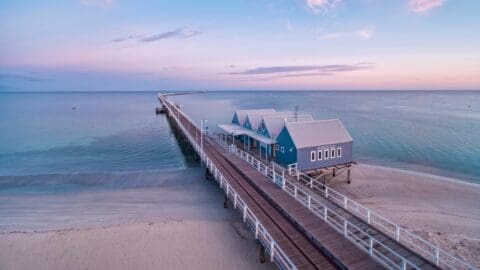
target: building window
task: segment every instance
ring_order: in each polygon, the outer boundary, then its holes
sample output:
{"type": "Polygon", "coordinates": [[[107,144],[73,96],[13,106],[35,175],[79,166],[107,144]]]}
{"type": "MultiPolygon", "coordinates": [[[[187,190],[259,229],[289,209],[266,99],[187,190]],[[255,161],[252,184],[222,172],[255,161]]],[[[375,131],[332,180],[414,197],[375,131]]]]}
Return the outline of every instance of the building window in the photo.
{"type": "Polygon", "coordinates": [[[328,150],[324,150],[324,158],[325,160],[329,159],[329,150],[327,149],[328,150]]]}
{"type": "Polygon", "coordinates": [[[285,150],[283,146],[281,146],[281,152],[284,153],[285,151],[285,150]]]}
{"type": "Polygon", "coordinates": [[[278,151],[279,149],[279,145],[277,144],[275,149],[278,151]]]}
{"type": "Polygon", "coordinates": [[[342,155],[342,149],[343,148],[339,147],[337,149],[337,157],[341,157],[342,155]]]}
{"type": "Polygon", "coordinates": [[[331,158],[335,158],[336,157],[336,153],[335,148],[332,148],[331,151],[331,158]]]}
{"type": "Polygon", "coordinates": [[[313,163],[316,159],[316,151],[311,151],[311,160],[313,163]]]}
{"type": "Polygon", "coordinates": [[[317,160],[322,160],[322,155],[323,157],[322,153],[322,150],[318,150],[317,156],[317,160]]]}

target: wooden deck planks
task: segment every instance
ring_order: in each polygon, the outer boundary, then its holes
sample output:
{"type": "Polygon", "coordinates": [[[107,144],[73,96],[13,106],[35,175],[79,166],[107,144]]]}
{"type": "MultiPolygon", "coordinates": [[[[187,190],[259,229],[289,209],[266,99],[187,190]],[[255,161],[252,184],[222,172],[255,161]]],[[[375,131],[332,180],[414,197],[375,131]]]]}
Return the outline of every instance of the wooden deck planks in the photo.
{"type": "Polygon", "coordinates": [[[277,239],[282,239],[282,232],[287,235],[293,244],[293,245],[287,241],[277,241],[284,251],[290,253],[289,256],[299,268],[304,269],[317,268],[312,262],[321,262],[322,268],[325,268],[326,265],[330,265],[330,269],[334,269],[332,263],[327,260],[319,250],[318,250],[297,230],[274,208],[261,195],[253,196],[252,198],[251,194],[255,194],[255,189],[246,185],[242,185],[237,181],[241,181],[241,178],[238,173],[233,168],[225,169],[227,165],[223,164],[225,166],[223,171],[220,169],[224,175],[228,174],[234,178],[237,182],[236,183],[230,183],[236,191],[244,189],[250,190],[247,195],[247,193],[240,195],[249,206],[257,203],[258,207],[253,208],[260,213],[255,213],[264,225],[268,224],[268,230],[271,231],[271,236],[277,239]],[[268,216],[270,216],[271,220],[275,220],[281,232],[273,228],[275,227],[273,222],[264,222],[264,220],[268,220],[268,216]],[[310,261],[299,253],[299,250],[310,255],[310,261]],[[265,212],[261,213],[258,208],[264,208],[265,212]]]}
{"type": "MultiPolygon", "coordinates": [[[[302,205],[279,188],[262,174],[245,161],[228,152],[209,139],[204,137],[204,143],[208,142],[204,150],[209,152],[209,156],[215,160],[216,167],[223,166],[222,174],[228,174],[233,176],[235,183],[230,183],[275,239],[282,248],[300,269],[321,268],[326,267],[332,269],[333,265],[331,261],[327,260],[322,252],[325,252],[346,267],[352,269],[367,269],[382,268],[379,264],[353,244],[302,205]],[[316,252],[321,256],[312,256],[316,252]],[[308,255],[301,253],[305,251],[308,255]]],[[[376,239],[383,237],[389,248],[405,256],[409,255],[408,259],[419,264],[428,269],[437,269],[428,262],[397,242],[391,241],[391,238],[378,231],[335,203],[318,194],[317,199],[321,198],[328,207],[335,209],[337,213],[346,218],[353,224],[373,235],[377,235],[376,239]]],[[[181,119],[192,135],[199,132],[192,124],[185,119],[181,119]]],[[[300,181],[304,188],[312,192],[309,187],[300,181]]]]}
{"type": "Polygon", "coordinates": [[[346,268],[354,269],[376,269],[383,268],[367,254],[362,251],[358,248],[314,214],[289,195],[281,190],[278,186],[273,183],[262,174],[256,170],[252,168],[250,164],[230,153],[222,154],[229,160],[231,164],[235,164],[237,170],[241,173],[261,191],[263,195],[274,203],[278,208],[282,209],[297,226],[313,237],[314,242],[330,253],[329,255],[342,262],[346,268]],[[317,227],[321,227],[322,231],[315,230],[317,227]],[[360,264],[359,260],[364,260],[360,264]],[[305,226],[309,223],[309,227],[305,226]],[[351,254],[359,254],[354,256],[351,254]],[[312,222],[317,220],[317,223],[312,222]]]}

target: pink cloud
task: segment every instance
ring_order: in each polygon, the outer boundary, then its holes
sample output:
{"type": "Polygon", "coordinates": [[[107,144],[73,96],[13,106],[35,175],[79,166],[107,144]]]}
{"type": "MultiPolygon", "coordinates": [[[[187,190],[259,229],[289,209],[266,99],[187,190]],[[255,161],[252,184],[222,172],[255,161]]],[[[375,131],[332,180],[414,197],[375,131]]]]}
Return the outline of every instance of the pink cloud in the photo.
{"type": "Polygon", "coordinates": [[[321,11],[326,11],[331,8],[333,8],[342,0],[306,0],[305,2],[309,9],[310,8],[313,12],[317,13],[321,11]]]}
{"type": "Polygon", "coordinates": [[[422,13],[427,12],[432,9],[438,7],[442,6],[445,2],[447,0],[410,0],[409,3],[409,7],[413,12],[418,13],[422,13]]]}

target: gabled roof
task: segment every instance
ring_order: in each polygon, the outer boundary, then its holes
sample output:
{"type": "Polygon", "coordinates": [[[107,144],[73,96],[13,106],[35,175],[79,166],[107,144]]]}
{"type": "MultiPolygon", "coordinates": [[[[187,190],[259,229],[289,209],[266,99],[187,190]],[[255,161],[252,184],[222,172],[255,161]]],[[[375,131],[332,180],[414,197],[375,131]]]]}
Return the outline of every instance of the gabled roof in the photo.
{"type": "Polygon", "coordinates": [[[250,110],[239,110],[235,111],[235,114],[237,117],[240,125],[243,126],[244,123],[246,118],[247,114],[252,113],[256,113],[260,114],[265,113],[273,113],[276,111],[273,109],[252,109],[250,110]]]}
{"type": "Polygon", "coordinates": [[[290,112],[279,112],[273,111],[275,112],[266,112],[256,113],[258,112],[252,113],[248,113],[246,118],[248,118],[248,120],[250,123],[253,130],[256,131],[260,125],[263,118],[264,117],[271,116],[286,117],[292,115],[292,113],[290,112]]]}
{"type": "Polygon", "coordinates": [[[267,116],[263,117],[263,122],[264,122],[269,134],[275,139],[285,125],[285,122],[299,122],[312,121],[314,120],[312,116],[308,114],[297,115],[297,117],[296,117],[292,114],[290,114],[290,115],[286,117],[273,115],[274,116],[267,116]]]}
{"type": "Polygon", "coordinates": [[[267,144],[273,144],[277,142],[273,139],[269,138],[256,133],[253,131],[247,129],[235,124],[222,124],[217,127],[219,128],[228,134],[236,136],[241,135],[246,135],[262,143],[267,144]]]}
{"type": "Polygon", "coordinates": [[[302,122],[287,122],[285,126],[292,139],[295,146],[298,149],[317,146],[335,144],[349,142],[353,142],[352,138],[339,119],[333,119],[329,120],[322,120],[302,122]]]}

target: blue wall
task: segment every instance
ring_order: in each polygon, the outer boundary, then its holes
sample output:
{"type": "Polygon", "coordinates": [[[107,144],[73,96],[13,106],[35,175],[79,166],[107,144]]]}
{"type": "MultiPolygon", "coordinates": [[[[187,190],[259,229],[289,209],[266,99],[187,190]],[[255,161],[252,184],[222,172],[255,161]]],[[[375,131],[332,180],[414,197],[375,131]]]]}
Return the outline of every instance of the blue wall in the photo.
{"type": "Polygon", "coordinates": [[[275,158],[276,162],[285,166],[297,162],[297,151],[289,134],[286,128],[284,127],[281,131],[277,137],[277,144],[279,148],[275,153],[275,158]],[[283,146],[284,151],[283,154],[281,150],[283,146]]]}
{"type": "Polygon", "coordinates": [[[253,131],[253,130],[248,117],[246,117],[246,119],[243,125],[244,128],[248,129],[253,131]]]}
{"type": "Polygon", "coordinates": [[[280,150],[276,150],[275,156],[276,162],[285,166],[296,162],[298,170],[302,171],[326,167],[341,164],[348,163],[353,161],[353,142],[342,143],[323,146],[318,146],[300,149],[296,149],[286,127],[284,127],[281,131],[277,138],[277,144],[280,150]],[[336,152],[339,147],[342,149],[341,157],[331,158],[331,149],[334,148],[336,152]],[[329,152],[329,159],[324,159],[324,152],[327,148],[329,152]],[[318,161],[318,150],[322,150],[322,159],[318,161]],[[311,151],[315,151],[315,161],[311,161],[311,151]],[[281,147],[284,146],[284,151],[282,154],[281,147]]]}
{"type": "Polygon", "coordinates": [[[234,124],[240,125],[237,114],[235,113],[233,117],[232,122],[234,124]]]}
{"type": "Polygon", "coordinates": [[[298,162],[297,166],[298,170],[302,171],[320,168],[342,164],[354,161],[353,160],[352,141],[347,143],[343,143],[324,146],[318,146],[300,149],[298,151],[297,158],[298,162]],[[331,158],[331,149],[335,147],[335,150],[340,147],[343,155],[340,157],[331,158]],[[311,162],[311,154],[312,150],[316,152],[316,160],[311,162]],[[324,159],[324,153],[325,149],[329,151],[329,159],[324,159]],[[322,160],[318,160],[318,150],[322,150],[322,160]]]}
{"type": "Polygon", "coordinates": [[[270,135],[267,129],[263,120],[262,121],[257,131],[258,134],[265,136],[270,138],[270,135]]]}

